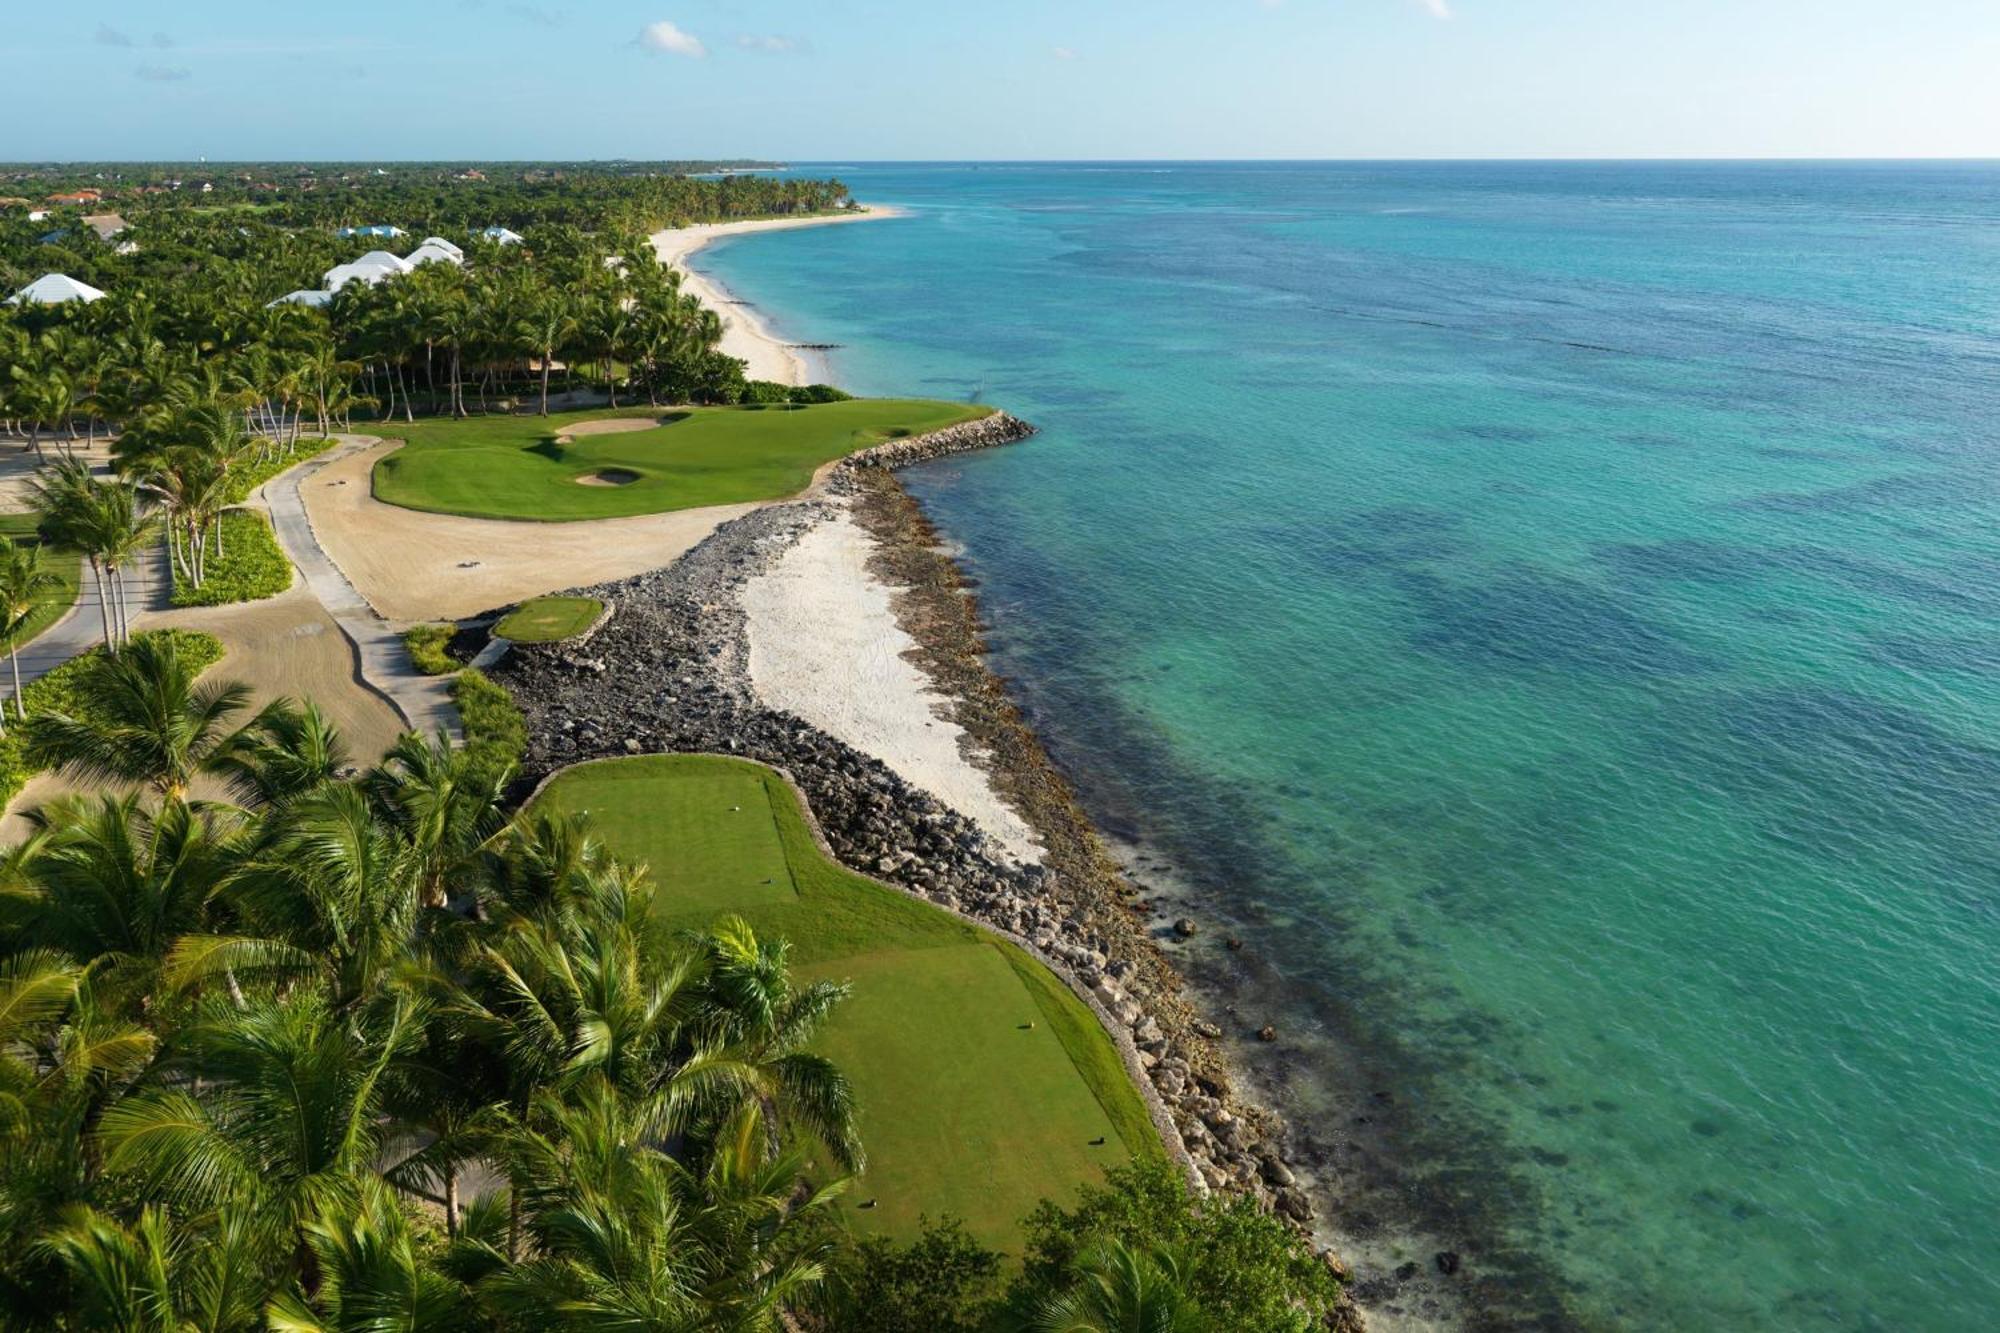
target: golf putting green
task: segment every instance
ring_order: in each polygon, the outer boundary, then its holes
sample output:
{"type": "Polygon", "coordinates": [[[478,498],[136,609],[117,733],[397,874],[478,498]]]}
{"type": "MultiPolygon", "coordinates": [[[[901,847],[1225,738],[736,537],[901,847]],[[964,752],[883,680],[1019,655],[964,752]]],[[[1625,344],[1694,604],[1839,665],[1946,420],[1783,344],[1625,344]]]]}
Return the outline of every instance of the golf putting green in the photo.
{"type": "Polygon", "coordinates": [[[1067,1203],[1106,1168],[1163,1150],[1114,1046],[1089,1009],[1038,961],[1000,937],[839,866],[818,849],[794,791],[775,771],[746,761],[704,756],[643,756],[581,764],[553,780],[538,802],[563,812],[588,811],[599,835],[617,855],[652,866],[659,910],[672,924],[700,928],[727,911],[743,916],[761,935],[787,937],[801,979],[847,981],[853,990],[822,1037],[822,1049],[840,1063],[854,1085],[869,1164],[837,1206],[855,1231],[909,1237],[923,1214],[957,1216],[986,1245],[1017,1250],[1020,1219],[1043,1197],[1067,1203]]]}
{"type": "Polygon", "coordinates": [[[653,514],[688,508],[786,498],[804,489],[821,465],[885,441],[922,434],[990,414],[988,407],[929,400],[858,399],[814,405],[756,405],[710,408],[592,410],[540,416],[492,416],[384,425],[384,431],[406,442],[374,464],[373,494],[384,502],[416,510],[507,520],[569,521],[653,514]]]}
{"type": "Polygon", "coordinates": [[[593,598],[569,596],[538,597],[522,604],[494,626],[493,634],[518,642],[529,643],[557,642],[581,634],[595,624],[604,609],[603,603],[593,598]]]}

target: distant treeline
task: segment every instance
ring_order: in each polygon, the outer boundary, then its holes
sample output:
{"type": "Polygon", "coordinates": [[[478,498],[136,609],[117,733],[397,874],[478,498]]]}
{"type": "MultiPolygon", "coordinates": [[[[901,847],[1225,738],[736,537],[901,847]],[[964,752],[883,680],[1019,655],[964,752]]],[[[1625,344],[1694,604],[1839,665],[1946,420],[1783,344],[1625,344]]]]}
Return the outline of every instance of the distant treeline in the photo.
{"type": "Polygon", "coordinates": [[[238,210],[286,227],[392,224],[418,234],[497,225],[517,230],[555,222],[589,229],[650,230],[683,223],[830,211],[848,204],[848,190],[841,182],[739,174],[765,164],[692,162],[644,164],[268,164],[191,164],[0,166],[0,198],[17,199],[10,212],[57,207],[83,212],[116,211],[129,220],[148,213],[238,210]],[[51,197],[96,191],[102,198],[52,205],[51,197]]]}

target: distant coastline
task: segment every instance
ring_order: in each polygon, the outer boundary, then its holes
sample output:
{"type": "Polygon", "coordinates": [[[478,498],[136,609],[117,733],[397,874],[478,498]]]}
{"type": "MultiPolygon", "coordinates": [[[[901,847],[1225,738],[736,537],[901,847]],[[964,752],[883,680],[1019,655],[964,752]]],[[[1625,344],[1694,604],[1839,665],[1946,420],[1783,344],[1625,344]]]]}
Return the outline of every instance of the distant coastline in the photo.
{"type": "Polygon", "coordinates": [[[718,240],[736,236],[820,226],[888,220],[907,215],[901,209],[872,207],[852,212],[777,219],[698,224],[655,232],[650,239],[661,261],[682,273],[682,287],[716,312],[723,323],[722,352],[745,360],[748,377],[798,387],[825,376],[805,355],[771,331],[758,314],[711,275],[691,265],[692,256],[718,240]]]}

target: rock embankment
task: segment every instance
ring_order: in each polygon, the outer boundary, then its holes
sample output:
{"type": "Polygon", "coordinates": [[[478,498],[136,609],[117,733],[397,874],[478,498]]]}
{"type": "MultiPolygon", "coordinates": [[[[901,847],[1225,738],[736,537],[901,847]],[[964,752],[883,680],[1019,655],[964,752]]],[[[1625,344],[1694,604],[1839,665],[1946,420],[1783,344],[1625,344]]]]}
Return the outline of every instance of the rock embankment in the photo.
{"type": "MultiPolygon", "coordinates": [[[[1221,1030],[1200,1020],[1182,995],[1180,979],[1148,935],[1131,888],[1117,873],[1037,746],[973,654],[976,613],[954,582],[935,589],[928,630],[915,636],[956,654],[961,698],[981,688],[1007,716],[1002,725],[968,728],[995,745],[995,779],[1052,848],[1045,864],[1016,864],[973,823],[877,761],[787,713],[763,706],[751,688],[741,589],[810,529],[847,505],[877,511],[866,522],[879,541],[897,542],[893,500],[915,509],[884,469],[1025,438],[1033,428],[1003,413],[934,434],[890,442],[850,459],[829,476],[822,495],[765,508],[726,524],[667,569],[580,591],[621,608],[586,647],[520,645],[492,673],[513,692],[529,723],[525,776],[532,781],[578,761],[629,754],[675,752],[735,754],[785,770],[802,791],[831,852],[844,863],[1023,940],[1069,975],[1113,1028],[1167,1135],[1184,1145],[1191,1172],[1206,1188],[1250,1195],[1305,1230],[1315,1218],[1314,1203],[1282,1149],[1277,1118],[1236,1098],[1217,1042],[1221,1030]]],[[[949,562],[933,548],[919,519],[907,560],[949,562]]],[[[1359,1326],[1349,1306],[1340,1317],[1359,1326]]]]}
{"type": "Polygon", "coordinates": [[[1036,433],[1033,426],[1007,413],[996,411],[990,415],[925,434],[894,439],[849,456],[841,465],[841,469],[894,469],[953,455],[1021,441],[1036,433]]]}

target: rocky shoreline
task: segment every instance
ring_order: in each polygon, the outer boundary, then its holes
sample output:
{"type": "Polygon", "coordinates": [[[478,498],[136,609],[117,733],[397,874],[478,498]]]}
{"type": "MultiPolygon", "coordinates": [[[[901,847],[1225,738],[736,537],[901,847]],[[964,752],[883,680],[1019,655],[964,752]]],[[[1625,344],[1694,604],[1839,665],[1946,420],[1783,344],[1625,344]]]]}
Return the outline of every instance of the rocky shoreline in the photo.
{"type": "MultiPolygon", "coordinates": [[[[742,755],[785,771],[804,796],[828,848],[843,863],[1023,941],[1078,988],[1115,1036],[1171,1147],[1182,1147],[1192,1178],[1203,1188],[1252,1196],[1309,1235],[1317,1212],[1299,1169],[1285,1156],[1282,1121],[1238,1095],[1220,1045],[1223,1033],[1188,1004],[1180,977],[1150,934],[1137,892],[1108,852],[984,660],[977,610],[960,573],[890,469],[1027,438],[1033,428],[1002,412],[938,432],[887,442],[830,468],[812,494],[726,523],[672,567],[578,591],[620,607],[586,645],[517,646],[490,673],[512,691],[529,724],[524,776],[530,782],[583,760],[637,753],[696,752],[742,755]],[[975,825],[875,759],[758,700],[750,685],[742,586],[838,508],[847,507],[880,545],[876,572],[900,592],[896,611],[967,739],[991,754],[987,768],[999,793],[1019,810],[1047,848],[1042,864],[1016,864],[975,825]]],[[[1360,1328],[1360,1313],[1350,1303],[1337,1312],[1334,1327],[1360,1328]]]]}

